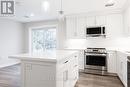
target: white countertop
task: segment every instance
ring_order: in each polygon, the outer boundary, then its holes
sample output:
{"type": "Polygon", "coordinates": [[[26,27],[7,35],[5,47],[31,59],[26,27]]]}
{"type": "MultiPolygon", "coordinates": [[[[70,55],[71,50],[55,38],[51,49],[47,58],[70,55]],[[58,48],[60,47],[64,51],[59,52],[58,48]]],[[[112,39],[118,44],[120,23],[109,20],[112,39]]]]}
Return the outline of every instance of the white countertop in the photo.
{"type": "Polygon", "coordinates": [[[63,50],[57,50],[55,51],[46,51],[42,53],[41,52],[39,53],[28,53],[15,55],[9,56],[9,58],[13,58],[23,60],[33,60],[42,61],[55,62],[62,60],[64,58],[68,57],[77,52],[79,51],[75,51],[63,50]]]}

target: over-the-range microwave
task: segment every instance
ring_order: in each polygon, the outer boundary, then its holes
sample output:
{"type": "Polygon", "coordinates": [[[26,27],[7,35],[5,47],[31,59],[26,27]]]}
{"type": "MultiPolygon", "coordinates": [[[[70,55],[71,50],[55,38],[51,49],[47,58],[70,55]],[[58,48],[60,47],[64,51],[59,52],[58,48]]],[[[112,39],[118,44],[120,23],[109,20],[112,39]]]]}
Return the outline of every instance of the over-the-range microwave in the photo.
{"type": "Polygon", "coordinates": [[[101,36],[106,36],[105,33],[105,26],[98,26],[94,27],[87,27],[86,30],[86,36],[89,37],[95,37],[98,36],[96,37],[101,36]]]}

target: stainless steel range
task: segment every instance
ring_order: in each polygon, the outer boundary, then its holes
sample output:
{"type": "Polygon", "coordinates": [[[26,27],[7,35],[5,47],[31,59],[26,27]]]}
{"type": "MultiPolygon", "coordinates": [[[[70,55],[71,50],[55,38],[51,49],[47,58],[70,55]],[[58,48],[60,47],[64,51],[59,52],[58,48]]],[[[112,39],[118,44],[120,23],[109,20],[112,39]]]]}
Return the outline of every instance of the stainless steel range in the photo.
{"type": "Polygon", "coordinates": [[[85,61],[84,65],[85,69],[85,73],[89,73],[96,74],[105,75],[107,72],[107,53],[105,48],[87,48],[85,51],[85,61]]]}

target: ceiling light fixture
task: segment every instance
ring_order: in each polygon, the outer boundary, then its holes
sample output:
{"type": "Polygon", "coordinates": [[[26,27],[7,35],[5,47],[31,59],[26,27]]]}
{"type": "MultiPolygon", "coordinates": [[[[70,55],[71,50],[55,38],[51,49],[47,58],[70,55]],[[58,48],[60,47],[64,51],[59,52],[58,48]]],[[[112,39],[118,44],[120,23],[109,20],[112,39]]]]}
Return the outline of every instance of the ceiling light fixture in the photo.
{"type": "Polygon", "coordinates": [[[110,0],[106,3],[105,7],[110,7],[115,5],[115,1],[114,0],[110,0]]]}
{"type": "Polygon", "coordinates": [[[45,10],[43,11],[48,11],[50,7],[50,3],[47,1],[43,1],[42,4],[42,8],[45,10]]]}
{"type": "Polygon", "coordinates": [[[60,3],[60,9],[59,14],[62,15],[64,14],[63,7],[63,0],[61,0],[60,3]]]}
{"type": "Polygon", "coordinates": [[[60,10],[58,12],[60,17],[59,18],[60,20],[64,20],[64,16],[63,5],[63,0],[60,0],[60,10]]]}

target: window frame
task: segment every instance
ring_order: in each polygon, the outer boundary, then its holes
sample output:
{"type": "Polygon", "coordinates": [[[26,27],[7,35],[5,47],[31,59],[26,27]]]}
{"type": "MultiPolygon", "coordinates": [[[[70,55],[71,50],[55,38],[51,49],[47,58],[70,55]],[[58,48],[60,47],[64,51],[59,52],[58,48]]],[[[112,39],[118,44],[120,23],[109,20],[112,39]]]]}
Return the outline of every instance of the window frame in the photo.
{"type": "MultiPolygon", "coordinates": [[[[37,29],[44,28],[42,29],[47,28],[56,28],[56,40],[58,40],[58,25],[46,25],[42,26],[32,27],[29,28],[29,53],[32,53],[32,30],[37,29]]],[[[56,48],[57,50],[58,42],[58,41],[56,41],[56,48]]]]}

